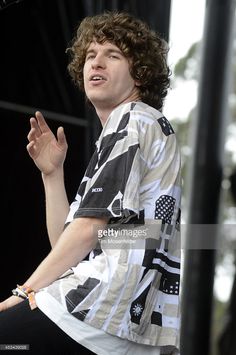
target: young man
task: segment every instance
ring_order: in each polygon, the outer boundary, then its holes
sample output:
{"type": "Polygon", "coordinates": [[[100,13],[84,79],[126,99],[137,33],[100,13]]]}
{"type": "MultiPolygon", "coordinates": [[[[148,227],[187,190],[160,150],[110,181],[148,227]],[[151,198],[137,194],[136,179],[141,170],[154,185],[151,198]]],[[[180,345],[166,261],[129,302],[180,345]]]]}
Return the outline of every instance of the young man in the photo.
{"type": "Polygon", "coordinates": [[[82,346],[98,354],[155,354],[177,354],[179,345],[180,209],[181,184],[180,171],[180,155],[173,129],[161,112],[169,84],[169,71],[166,61],[167,48],[165,42],[144,23],[128,14],[114,12],[85,18],[80,25],[70,49],[71,57],[69,72],[76,83],[85,92],[87,99],[94,107],[103,127],[94,152],[74,200],[70,206],[65,191],[63,171],[63,164],[66,156],[67,144],[63,128],[59,126],[56,138],[39,111],[30,119],[31,129],[28,136],[29,143],[27,147],[29,154],[41,172],[45,189],[47,225],[52,250],[26,282],[12,291],[14,295],[0,304],[0,343],[28,343],[34,354],[51,350],[51,353],[80,353],[82,346]]]}

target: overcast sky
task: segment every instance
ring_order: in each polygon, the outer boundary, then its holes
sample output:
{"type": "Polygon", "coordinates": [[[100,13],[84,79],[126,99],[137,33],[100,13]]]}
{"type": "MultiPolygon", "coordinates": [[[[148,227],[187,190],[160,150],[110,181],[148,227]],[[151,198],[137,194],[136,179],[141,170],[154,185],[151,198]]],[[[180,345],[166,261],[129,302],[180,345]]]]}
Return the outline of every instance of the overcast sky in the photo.
{"type": "MultiPolygon", "coordinates": [[[[204,0],[172,0],[170,31],[170,37],[169,44],[170,48],[168,60],[172,71],[179,59],[185,56],[192,44],[202,39],[204,26],[205,7],[206,1],[204,0]]],[[[177,87],[169,91],[169,93],[165,102],[164,113],[169,120],[177,117],[184,120],[188,115],[189,111],[196,105],[197,95],[197,82],[190,80],[186,82],[178,81],[177,87]]],[[[229,260],[227,269],[224,265],[219,265],[216,270],[216,275],[215,280],[214,291],[218,299],[222,301],[228,301],[230,294],[232,285],[234,269],[233,264],[229,260]]]]}
{"type": "MultiPolygon", "coordinates": [[[[205,4],[205,0],[172,0],[171,5],[170,33],[169,40],[170,49],[168,59],[172,72],[175,66],[179,59],[185,56],[192,44],[202,39],[204,26],[205,4]]],[[[169,120],[176,117],[183,119],[187,117],[189,112],[196,104],[197,87],[197,83],[193,81],[189,81],[184,83],[180,83],[177,88],[170,90],[165,103],[164,113],[169,120]]]]}

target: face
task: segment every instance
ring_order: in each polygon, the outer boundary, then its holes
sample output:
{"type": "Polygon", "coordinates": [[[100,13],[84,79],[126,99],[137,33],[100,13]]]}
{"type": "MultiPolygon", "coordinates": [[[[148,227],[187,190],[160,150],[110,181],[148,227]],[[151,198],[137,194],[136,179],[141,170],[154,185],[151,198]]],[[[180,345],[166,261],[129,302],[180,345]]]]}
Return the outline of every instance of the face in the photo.
{"type": "Polygon", "coordinates": [[[105,42],[103,45],[96,42],[92,42],[88,48],[84,66],[84,86],[86,95],[93,105],[98,109],[112,110],[122,103],[133,101],[138,99],[139,97],[138,83],[132,78],[129,70],[130,66],[128,59],[125,57],[117,46],[109,42],[105,42]]]}

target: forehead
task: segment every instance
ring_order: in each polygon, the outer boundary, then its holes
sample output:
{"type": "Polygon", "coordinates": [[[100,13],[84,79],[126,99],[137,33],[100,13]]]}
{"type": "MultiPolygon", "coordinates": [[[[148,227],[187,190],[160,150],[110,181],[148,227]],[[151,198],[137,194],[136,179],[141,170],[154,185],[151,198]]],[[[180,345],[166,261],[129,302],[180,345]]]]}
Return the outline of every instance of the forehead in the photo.
{"type": "Polygon", "coordinates": [[[103,43],[99,43],[95,41],[91,42],[87,49],[87,53],[89,51],[95,51],[102,50],[106,51],[111,51],[113,50],[122,53],[120,49],[114,44],[110,42],[107,41],[103,43]]]}

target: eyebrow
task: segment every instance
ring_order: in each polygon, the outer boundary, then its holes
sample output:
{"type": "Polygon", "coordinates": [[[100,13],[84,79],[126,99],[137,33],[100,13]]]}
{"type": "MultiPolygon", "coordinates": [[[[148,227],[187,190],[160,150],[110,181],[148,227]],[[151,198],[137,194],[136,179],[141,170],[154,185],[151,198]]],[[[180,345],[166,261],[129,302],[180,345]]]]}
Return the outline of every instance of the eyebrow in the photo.
{"type": "MultiPolygon", "coordinates": [[[[109,54],[111,53],[115,53],[119,54],[123,56],[123,53],[118,49],[113,48],[109,48],[105,50],[105,53],[109,54]]],[[[95,53],[96,53],[96,50],[94,49],[90,49],[86,52],[86,57],[88,54],[95,53]]]]}

